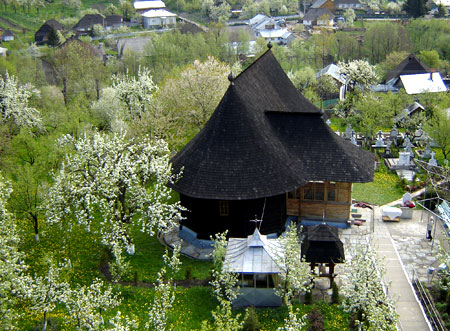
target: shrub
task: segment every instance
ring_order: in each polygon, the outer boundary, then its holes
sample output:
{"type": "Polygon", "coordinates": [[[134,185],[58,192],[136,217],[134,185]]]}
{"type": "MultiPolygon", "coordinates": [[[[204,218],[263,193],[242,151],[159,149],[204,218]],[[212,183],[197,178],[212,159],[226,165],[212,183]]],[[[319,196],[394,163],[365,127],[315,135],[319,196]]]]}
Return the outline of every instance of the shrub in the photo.
{"type": "Polygon", "coordinates": [[[261,330],[261,325],[259,321],[258,316],[254,307],[248,307],[246,310],[245,320],[243,328],[244,331],[257,331],[261,330]]]}
{"type": "Polygon", "coordinates": [[[324,323],[322,313],[316,308],[315,308],[308,314],[307,318],[310,324],[309,328],[308,326],[308,331],[320,331],[324,330],[324,323]]]}
{"type": "Polygon", "coordinates": [[[332,293],[331,300],[333,304],[338,304],[340,303],[339,290],[337,285],[333,280],[332,287],[332,293]]]}
{"type": "Polygon", "coordinates": [[[312,291],[307,291],[305,294],[304,299],[304,303],[310,305],[308,304],[312,304],[313,300],[313,298],[312,291]]]}

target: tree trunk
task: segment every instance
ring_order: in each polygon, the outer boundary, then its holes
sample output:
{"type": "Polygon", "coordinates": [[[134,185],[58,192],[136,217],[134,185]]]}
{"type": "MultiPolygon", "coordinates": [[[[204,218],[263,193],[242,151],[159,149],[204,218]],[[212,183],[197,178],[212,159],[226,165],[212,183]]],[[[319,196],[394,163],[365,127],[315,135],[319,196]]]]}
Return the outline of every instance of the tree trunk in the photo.
{"type": "Polygon", "coordinates": [[[65,106],[69,105],[68,104],[67,91],[67,78],[63,78],[63,91],[62,91],[64,99],[65,106]]]}

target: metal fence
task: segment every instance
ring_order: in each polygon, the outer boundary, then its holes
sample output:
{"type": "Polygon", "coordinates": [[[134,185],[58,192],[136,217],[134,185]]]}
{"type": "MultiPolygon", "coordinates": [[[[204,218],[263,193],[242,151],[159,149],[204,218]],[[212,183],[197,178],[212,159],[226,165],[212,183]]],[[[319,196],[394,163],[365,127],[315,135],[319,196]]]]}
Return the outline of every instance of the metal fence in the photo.
{"type": "Polygon", "coordinates": [[[440,314],[437,310],[432,299],[427,291],[417,277],[413,271],[412,279],[412,283],[422,306],[428,318],[433,330],[442,331],[446,331],[445,325],[441,318],[440,314]]]}

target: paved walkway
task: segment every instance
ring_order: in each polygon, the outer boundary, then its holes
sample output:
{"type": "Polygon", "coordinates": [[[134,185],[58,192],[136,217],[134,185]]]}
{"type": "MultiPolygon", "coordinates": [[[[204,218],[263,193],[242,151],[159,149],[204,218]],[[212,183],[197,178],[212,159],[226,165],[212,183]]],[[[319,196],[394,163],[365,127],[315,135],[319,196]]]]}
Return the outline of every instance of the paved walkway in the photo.
{"type": "MultiPolygon", "coordinates": [[[[425,238],[428,217],[416,209],[413,213],[413,218],[409,220],[403,219],[399,222],[382,222],[381,207],[374,207],[373,212],[368,208],[358,208],[357,213],[361,214],[361,218],[366,220],[361,227],[353,226],[342,231],[341,238],[348,253],[350,246],[365,245],[369,239],[380,258],[384,260],[386,272],[385,280],[389,285],[389,294],[396,303],[396,309],[400,316],[400,330],[407,331],[425,331],[431,329],[419,303],[411,284],[412,270],[418,275],[420,280],[427,281],[429,276],[427,272],[429,267],[436,264],[436,258],[430,252],[432,243],[425,238]]],[[[434,244],[434,254],[437,248],[434,244]]]]}

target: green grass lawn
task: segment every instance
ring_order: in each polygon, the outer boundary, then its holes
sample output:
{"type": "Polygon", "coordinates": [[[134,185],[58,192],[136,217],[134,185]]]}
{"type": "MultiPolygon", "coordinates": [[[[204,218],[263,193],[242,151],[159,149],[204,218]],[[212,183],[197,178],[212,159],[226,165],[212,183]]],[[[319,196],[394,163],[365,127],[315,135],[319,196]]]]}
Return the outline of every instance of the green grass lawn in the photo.
{"type": "Polygon", "coordinates": [[[387,171],[383,164],[378,172],[377,170],[374,175],[374,181],[367,183],[354,183],[353,185],[352,198],[358,201],[362,201],[372,203],[379,205],[383,205],[401,198],[404,192],[401,188],[397,186],[399,180],[396,174],[387,171]]]}

